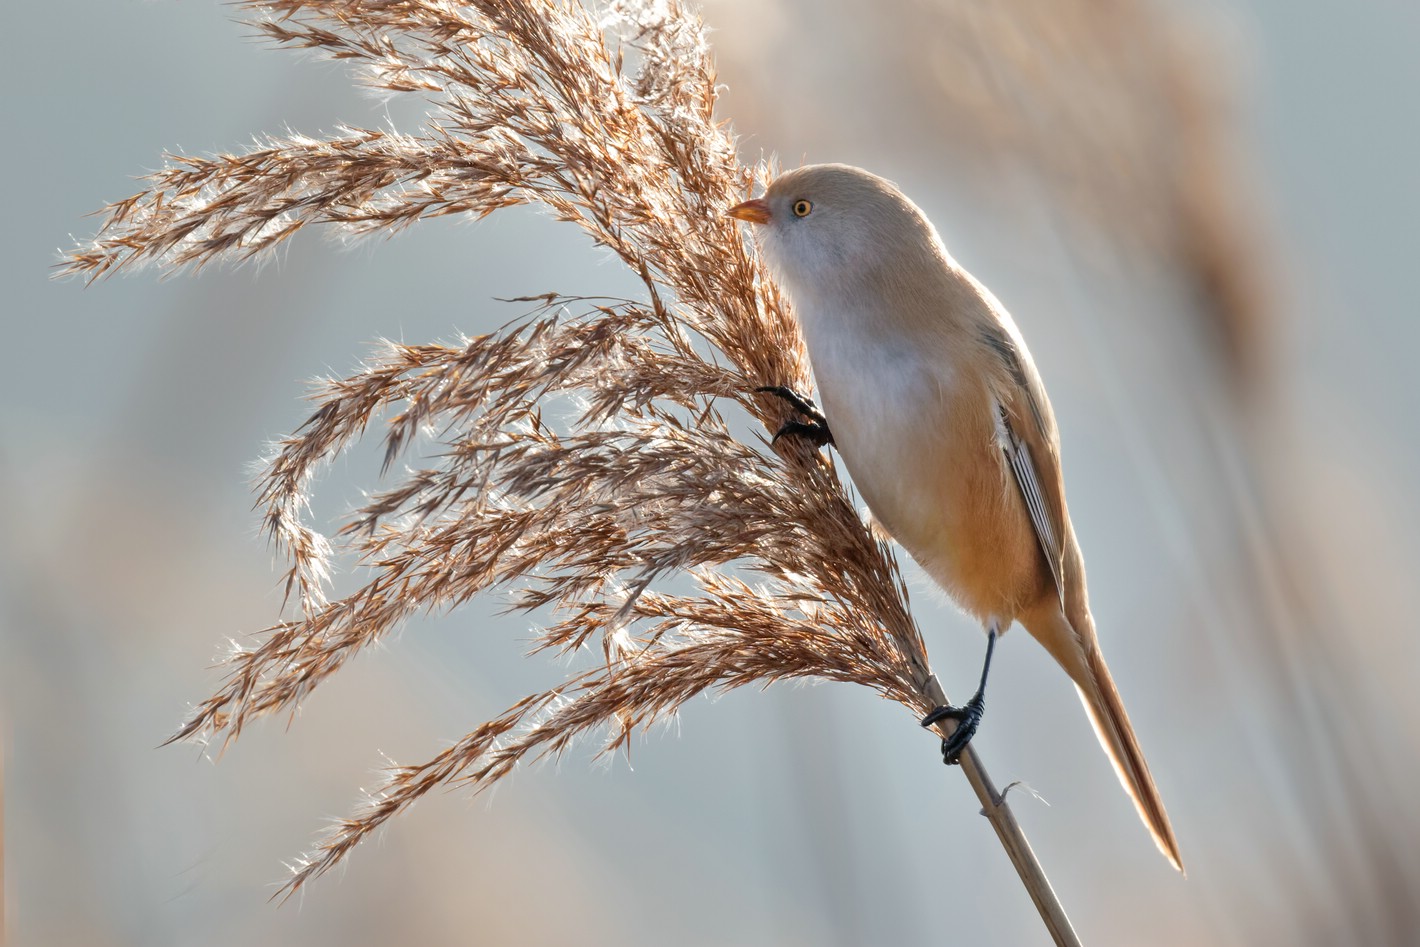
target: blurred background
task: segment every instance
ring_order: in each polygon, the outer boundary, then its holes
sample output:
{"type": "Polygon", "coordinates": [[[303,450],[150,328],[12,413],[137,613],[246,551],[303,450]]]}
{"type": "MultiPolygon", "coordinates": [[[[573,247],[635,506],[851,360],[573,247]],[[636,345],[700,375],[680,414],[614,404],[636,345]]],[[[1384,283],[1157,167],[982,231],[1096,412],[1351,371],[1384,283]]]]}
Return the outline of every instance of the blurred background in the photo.
{"type": "MultiPolygon", "coordinates": [[[[86,214],[136,189],[131,176],[159,165],[161,152],[242,150],[256,133],[419,121],[353,90],[343,67],[257,47],[223,4],[164,0],[18,5],[5,58],[4,375],[0,412],[0,695],[6,926],[13,945],[493,943],[692,944],[1044,943],[1044,932],[967,786],[902,709],[847,686],[784,686],[695,701],[625,758],[594,766],[588,749],[517,774],[484,798],[436,794],[284,908],[265,900],[319,828],[352,807],[385,759],[418,762],[567,668],[523,655],[529,628],[490,600],[416,623],[323,686],[295,721],[263,721],[213,765],[194,747],[156,747],[219,679],[211,664],[230,638],[265,628],[279,613],[278,565],[256,533],[247,464],[305,417],[305,379],[352,370],[378,336],[419,343],[488,330],[519,314],[494,296],[635,292],[631,282],[571,228],[512,210],[475,225],[439,222],[351,249],[302,237],[264,269],[124,278],[88,287],[47,280],[58,250],[93,232],[86,214]]],[[[850,0],[710,0],[705,9],[745,158],[859,163],[897,181],[933,218],[954,254],[1006,303],[1027,336],[1061,418],[1071,510],[1087,559],[1100,634],[1173,818],[1191,875],[1179,879],[1154,850],[1100,751],[1067,680],[1022,632],[1005,638],[978,747],[997,783],[1026,782],[1011,801],[1087,944],[1403,944],[1420,937],[1420,688],[1412,601],[1420,568],[1420,447],[1410,354],[1420,348],[1420,283],[1414,279],[1420,167],[1420,10],[1405,0],[1347,5],[1271,0],[1169,7],[1140,0],[880,0],[871,20],[850,0]]],[[[914,607],[948,693],[968,694],[980,664],[980,633],[915,576],[914,607]]],[[[316,515],[330,522],[376,482],[358,451],[319,485],[316,515]]]]}

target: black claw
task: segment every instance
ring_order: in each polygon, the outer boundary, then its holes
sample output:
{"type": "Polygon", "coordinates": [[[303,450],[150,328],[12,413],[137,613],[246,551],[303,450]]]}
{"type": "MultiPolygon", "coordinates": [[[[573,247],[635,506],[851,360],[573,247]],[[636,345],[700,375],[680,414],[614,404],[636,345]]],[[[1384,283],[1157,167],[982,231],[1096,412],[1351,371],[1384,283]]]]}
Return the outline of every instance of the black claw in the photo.
{"type": "Polygon", "coordinates": [[[791,387],[780,385],[773,386],[760,386],[755,390],[760,393],[771,393],[787,402],[798,412],[816,420],[822,421],[823,417],[813,400],[802,395],[791,387]]]}
{"type": "Polygon", "coordinates": [[[787,386],[759,386],[756,392],[773,394],[785,401],[798,413],[806,417],[807,421],[790,420],[784,423],[773,437],[772,443],[776,443],[782,437],[787,435],[802,436],[818,447],[833,443],[833,438],[826,419],[814,402],[787,386]]]}
{"type": "Polygon", "coordinates": [[[923,718],[922,725],[928,727],[943,719],[953,719],[957,721],[956,729],[941,743],[941,751],[944,765],[959,765],[961,755],[977,731],[984,712],[984,696],[979,692],[967,704],[960,706],[940,706],[923,718]]]}
{"type": "Polygon", "coordinates": [[[777,443],[783,436],[802,436],[819,448],[832,442],[832,437],[826,426],[820,423],[791,420],[784,423],[773,437],[771,443],[777,443]]]}
{"type": "Polygon", "coordinates": [[[927,728],[944,719],[953,719],[960,721],[964,719],[967,713],[966,708],[950,705],[943,705],[936,708],[921,720],[921,726],[927,728]]]}
{"type": "Polygon", "coordinates": [[[984,713],[984,694],[997,632],[991,629],[988,633],[988,644],[980,684],[975,694],[966,704],[959,706],[942,705],[932,710],[921,722],[922,727],[929,727],[945,718],[958,721],[955,730],[942,741],[941,748],[944,765],[957,765],[960,761],[960,756],[976,733],[984,713]]]}

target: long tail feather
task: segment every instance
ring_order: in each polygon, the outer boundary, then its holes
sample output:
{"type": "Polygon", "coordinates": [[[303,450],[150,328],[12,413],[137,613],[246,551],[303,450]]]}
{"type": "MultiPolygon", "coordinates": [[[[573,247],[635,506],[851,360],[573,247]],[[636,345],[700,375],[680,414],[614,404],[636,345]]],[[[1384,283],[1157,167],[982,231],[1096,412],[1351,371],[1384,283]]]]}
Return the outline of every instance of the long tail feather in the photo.
{"type": "Polygon", "coordinates": [[[1108,755],[1120,780],[1159,849],[1177,870],[1184,872],[1176,838],[1154,781],[1109,670],[1097,648],[1089,648],[1085,663],[1089,677],[1082,682],[1077,680],[1077,689],[1100,742],[1108,755]]]}

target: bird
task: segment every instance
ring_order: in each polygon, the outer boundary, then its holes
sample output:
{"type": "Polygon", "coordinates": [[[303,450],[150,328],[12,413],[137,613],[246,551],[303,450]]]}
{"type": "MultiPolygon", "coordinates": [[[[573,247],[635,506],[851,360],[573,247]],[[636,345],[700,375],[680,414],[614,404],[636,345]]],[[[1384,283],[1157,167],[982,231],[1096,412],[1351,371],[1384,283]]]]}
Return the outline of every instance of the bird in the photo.
{"type": "Polygon", "coordinates": [[[957,263],[924,213],[893,183],[868,171],[842,164],[814,164],[783,173],[771,181],[762,196],[730,207],[727,215],[752,225],[760,253],[790,304],[806,345],[820,404],[787,386],[768,384],[758,389],[786,399],[795,414],[774,436],[799,436],[836,449],[873,519],[987,632],[987,647],[979,689],[965,705],[938,707],[923,720],[923,727],[951,717],[958,726],[942,743],[943,761],[954,764],[982,718],[986,681],[996,640],[1017,622],[1046,649],[1074,683],[1100,743],[1159,850],[1178,871],[1184,871],[1175,833],[1100,647],[1089,605],[1083,557],[1066,508],[1057,423],[1037,367],[1015,322],[993,293],[957,263]]]}

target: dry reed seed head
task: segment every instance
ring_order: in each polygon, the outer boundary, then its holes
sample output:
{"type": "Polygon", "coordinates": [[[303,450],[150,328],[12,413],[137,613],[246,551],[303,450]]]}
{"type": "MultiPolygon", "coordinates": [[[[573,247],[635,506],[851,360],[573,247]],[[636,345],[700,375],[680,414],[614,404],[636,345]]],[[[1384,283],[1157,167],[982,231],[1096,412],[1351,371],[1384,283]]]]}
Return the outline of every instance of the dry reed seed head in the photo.
{"type": "Polygon", "coordinates": [[[418,612],[451,608],[492,587],[510,591],[513,609],[549,611],[536,648],[567,652],[600,643],[601,661],[560,685],[523,699],[423,765],[391,769],[388,784],[299,864],[286,892],[328,869],[372,830],[434,786],[458,780],[483,789],[526,757],[562,752],[578,736],[606,728],[605,752],[702,691],[805,676],[859,683],[925,713],[927,659],[892,555],[869,535],[826,459],[800,444],[769,452],[764,434],[738,439],[721,413],[727,403],[776,428],[784,409],[756,385],[806,382],[806,357],[785,306],[725,210],[763,181],[764,168],[741,168],[728,133],[714,122],[715,78],[700,23],[677,2],[618,2],[598,16],[579,5],[537,0],[457,4],[411,0],[276,0],[240,5],[266,15],[257,28],[278,43],[357,62],[378,88],[428,98],[433,112],[420,135],[346,128],[334,139],[272,138],[245,155],[171,159],[140,194],[110,206],[100,234],[67,258],[63,271],[91,278],[147,264],[176,268],[260,257],[311,222],[354,234],[389,233],[425,217],[534,203],[579,226],[641,278],[642,302],[541,295],[530,313],[498,332],[445,345],[384,343],[360,372],[316,386],[311,418],[277,445],[256,482],[267,533],[290,560],[286,591],[298,609],[229,660],[224,681],[173,737],[233,740],[252,719],[294,706],[354,655],[418,612]],[[393,479],[329,538],[303,521],[315,474],[375,423],[383,423],[384,471],[393,479]],[[354,555],[364,584],[334,601],[324,592],[335,554],[354,555]],[[575,398],[581,411],[565,425],[550,424],[541,408],[555,398],[575,398]],[[396,469],[433,440],[416,470],[396,469]],[[669,591],[674,578],[690,579],[689,594],[669,591]]]}

